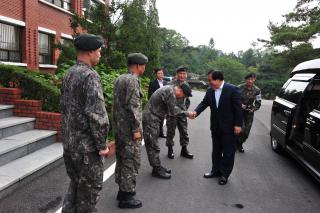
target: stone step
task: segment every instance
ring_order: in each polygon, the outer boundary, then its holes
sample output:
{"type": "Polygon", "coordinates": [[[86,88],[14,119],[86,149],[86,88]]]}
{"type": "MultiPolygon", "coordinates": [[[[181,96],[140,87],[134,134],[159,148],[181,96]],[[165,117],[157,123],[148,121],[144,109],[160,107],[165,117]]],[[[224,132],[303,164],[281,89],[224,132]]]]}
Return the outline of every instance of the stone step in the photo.
{"type": "Polygon", "coordinates": [[[30,130],[34,129],[35,118],[21,117],[17,117],[11,116],[13,117],[1,118],[0,121],[0,139],[7,137],[24,132],[30,130]]]}
{"type": "Polygon", "coordinates": [[[14,107],[13,105],[0,105],[0,119],[2,118],[6,118],[11,116],[13,115],[13,111],[14,107]]]}
{"type": "Polygon", "coordinates": [[[8,137],[0,139],[0,166],[27,155],[33,152],[51,144],[55,143],[56,137],[56,131],[40,130],[31,130],[25,132],[8,137]]]}
{"type": "Polygon", "coordinates": [[[15,160],[11,162],[0,167],[0,199],[4,197],[10,193],[17,188],[27,183],[33,179],[43,174],[52,168],[63,163],[62,157],[63,155],[63,148],[61,143],[55,143],[32,153],[26,156],[15,160]]]}

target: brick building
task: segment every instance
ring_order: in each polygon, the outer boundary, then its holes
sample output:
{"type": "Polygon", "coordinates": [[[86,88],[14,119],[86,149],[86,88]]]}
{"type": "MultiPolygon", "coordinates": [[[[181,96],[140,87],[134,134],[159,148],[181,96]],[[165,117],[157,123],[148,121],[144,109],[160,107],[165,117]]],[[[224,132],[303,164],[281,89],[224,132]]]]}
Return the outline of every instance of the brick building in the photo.
{"type": "Polygon", "coordinates": [[[53,47],[55,43],[62,43],[72,41],[72,36],[73,32],[70,26],[70,18],[73,13],[82,14],[90,5],[102,3],[105,4],[106,0],[0,0],[0,63],[20,66],[32,69],[38,69],[52,73],[57,68],[56,64],[59,56],[59,50],[53,47]]]}

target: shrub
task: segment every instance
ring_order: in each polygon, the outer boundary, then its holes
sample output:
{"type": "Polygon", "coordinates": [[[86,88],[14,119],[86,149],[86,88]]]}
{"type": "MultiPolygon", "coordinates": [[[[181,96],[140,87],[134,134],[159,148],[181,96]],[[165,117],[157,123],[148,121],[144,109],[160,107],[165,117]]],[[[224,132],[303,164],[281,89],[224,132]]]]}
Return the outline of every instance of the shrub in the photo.
{"type": "Polygon", "coordinates": [[[52,79],[52,76],[44,74],[23,68],[12,66],[4,65],[0,65],[0,83],[5,87],[20,87],[23,91],[23,95],[22,93],[24,99],[34,99],[43,101],[43,110],[53,112],[59,112],[59,105],[60,91],[57,87],[53,85],[54,83],[52,79]]]}

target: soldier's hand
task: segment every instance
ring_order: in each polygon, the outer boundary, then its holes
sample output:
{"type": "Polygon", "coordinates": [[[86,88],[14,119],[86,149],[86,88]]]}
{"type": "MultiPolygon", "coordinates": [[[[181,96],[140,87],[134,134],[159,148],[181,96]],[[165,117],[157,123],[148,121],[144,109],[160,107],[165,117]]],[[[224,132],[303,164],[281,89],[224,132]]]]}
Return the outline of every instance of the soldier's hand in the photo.
{"type": "Polygon", "coordinates": [[[243,129],[239,126],[234,126],[234,132],[237,136],[238,135],[241,133],[241,129],[243,129]]]}
{"type": "Polygon", "coordinates": [[[242,109],[246,110],[247,108],[247,106],[243,104],[242,103],[242,107],[241,105],[242,109]]]}
{"type": "Polygon", "coordinates": [[[133,135],[133,140],[136,141],[140,141],[142,138],[141,132],[139,130],[138,132],[134,132],[133,135]]]}
{"type": "Polygon", "coordinates": [[[107,157],[109,152],[109,148],[108,147],[104,150],[100,150],[99,153],[99,155],[103,157],[107,157]]]}
{"type": "Polygon", "coordinates": [[[195,119],[197,115],[197,113],[195,112],[188,112],[188,117],[191,119],[195,119]]]}

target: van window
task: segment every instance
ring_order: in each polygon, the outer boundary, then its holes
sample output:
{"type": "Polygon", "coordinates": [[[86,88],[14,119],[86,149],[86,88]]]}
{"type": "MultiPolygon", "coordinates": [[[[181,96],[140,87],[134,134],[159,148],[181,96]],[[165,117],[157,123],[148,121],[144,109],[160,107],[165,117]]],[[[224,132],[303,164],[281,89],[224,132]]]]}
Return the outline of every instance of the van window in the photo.
{"type": "Polygon", "coordinates": [[[286,86],[288,87],[283,88],[278,96],[293,103],[298,103],[301,96],[303,92],[309,83],[310,82],[296,81],[292,81],[286,86]]]}

